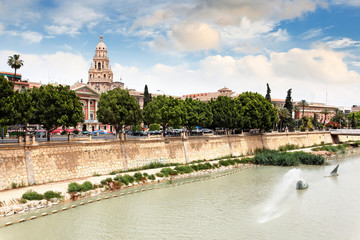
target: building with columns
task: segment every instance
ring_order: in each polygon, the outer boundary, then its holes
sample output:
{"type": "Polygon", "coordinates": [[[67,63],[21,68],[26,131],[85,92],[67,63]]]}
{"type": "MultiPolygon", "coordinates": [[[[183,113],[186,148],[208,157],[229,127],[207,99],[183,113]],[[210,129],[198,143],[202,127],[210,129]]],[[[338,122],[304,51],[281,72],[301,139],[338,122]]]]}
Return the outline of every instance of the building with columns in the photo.
{"type": "MultiPolygon", "coordinates": [[[[93,131],[102,129],[111,132],[116,131],[112,126],[103,124],[98,121],[96,113],[101,93],[117,88],[124,89],[124,83],[120,81],[113,81],[114,77],[108,56],[107,47],[103,41],[103,37],[101,34],[100,40],[95,49],[95,54],[93,58],[93,61],[88,72],[88,83],[76,82],[71,88],[79,98],[85,117],[84,123],[76,125],[78,130],[85,131],[93,131]]],[[[141,108],[143,108],[143,93],[132,89],[125,89],[128,90],[131,96],[135,97],[141,108]]]]}

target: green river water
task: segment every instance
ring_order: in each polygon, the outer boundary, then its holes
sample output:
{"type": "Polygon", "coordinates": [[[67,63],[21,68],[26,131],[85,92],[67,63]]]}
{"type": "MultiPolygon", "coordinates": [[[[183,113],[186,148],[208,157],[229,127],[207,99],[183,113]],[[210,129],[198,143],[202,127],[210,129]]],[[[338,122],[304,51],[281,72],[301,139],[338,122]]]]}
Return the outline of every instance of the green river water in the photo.
{"type": "MultiPolygon", "coordinates": [[[[331,161],[322,166],[280,167],[257,167],[219,178],[186,184],[170,188],[162,188],[100,201],[44,217],[0,229],[0,239],[87,239],[210,239],[279,239],[309,239],[313,240],[328,239],[333,240],[360,239],[360,157],[352,157],[338,161],[331,161]],[[295,189],[295,182],[300,177],[307,180],[310,186],[307,190],[300,191],[295,189]],[[340,163],[339,177],[324,177],[330,173],[337,163],[340,163]]],[[[1,219],[2,222],[13,221],[33,215],[38,215],[42,212],[49,212],[54,209],[43,209],[36,213],[29,213],[1,219]]]]}

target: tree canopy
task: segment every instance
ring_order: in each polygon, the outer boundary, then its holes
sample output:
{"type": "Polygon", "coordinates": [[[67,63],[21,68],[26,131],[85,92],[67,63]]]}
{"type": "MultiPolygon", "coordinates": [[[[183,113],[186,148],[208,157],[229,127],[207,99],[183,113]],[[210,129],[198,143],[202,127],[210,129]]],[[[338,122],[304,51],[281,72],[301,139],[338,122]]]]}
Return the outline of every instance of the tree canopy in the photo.
{"type": "Polygon", "coordinates": [[[219,96],[217,99],[213,100],[213,99],[208,103],[210,106],[211,111],[213,116],[212,128],[225,128],[229,129],[238,128],[242,128],[242,114],[241,109],[239,105],[236,105],[235,100],[227,96],[219,96]]]}
{"type": "Polygon", "coordinates": [[[58,86],[46,85],[39,88],[34,88],[32,92],[32,96],[34,103],[34,122],[41,124],[47,130],[48,134],[48,140],[50,140],[49,133],[55,129],[61,126],[76,126],[78,122],[83,122],[84,116],[80,102],[74,91],[70,90],[70,86],[64,86],[60,85],[58,86]]]}
{"type": "Polygon", "coordinates": [[[14,103],[15,99],[14,92],[12,89],[13,84],[6,80],[4,76],[0,76],[0,126],[7,126],[13,124],[13,114],[15,109],[14,108],[14,103]]]}
{"type": "Polygon", "coordinates": [[[257,93],[248,92],[244,92],[238,96],[235,100],[240,104],[242,110],[243,128],[246,129],[258,129],[269,130],[273,128],[277,120],[277,113],[275,109],[272,104],[267,101],[263,96],[257,93]]]}
{"type": "Polygon", "coordinates": [[[143,108],[145,108],[148,103],[152,101],[152,97],[148,90],[148,86],[146,85],[145,84],[144,91],[144,101],[143,108]]]}
{"type": "Polygon", "coordinates": [[[289,89],[287,92],[287,97],[286,97],[284,106],[287,110],[288,108],[288,110],[290,114],[291,115],[293,111],[293,106],[291,94],[292,93],[292,89],[289,89]]]}
{"type": "Polygon", "coordinates": [[[268,83],[267,84],[267,92],[265,97],[271,104],[271,94],[270,96],[271,90],[268,83]]]}
{"type": "Polygon", "coordinates": [[[185,111],[183,115],[184,117],[183,121],[183,125],[187,127],[190,130],[197,126],[207,127],[211,125],[213,117],[213,115],[209,107],[206,103],[196,100],[191,99],[193,98],[187,98],[184,102],[184,111],[185,111]]]}
{"type": "Polygon", "coordinates": [[[165,130],[167,127],[180,125],[183,124],[184,114],[184,106],[183,101],[172,97],[168,97],[164,95],[159,95],[152,100],[144,109],[144,118],[146,122],[160,124],[163,128],[163,134],[165,134],[165,130]]]}
{"type": "Polygon", "coordinates": [[[123,127],[127,126],[140,124],[142,120],[142,112],[139,105],[134,97],[129,94],[129,91],[117,88],[101,94],[99,103],[98,107],[97,116],[98,120],[103,123],[113,125],[117,133],[121,131],[123,127]]]}

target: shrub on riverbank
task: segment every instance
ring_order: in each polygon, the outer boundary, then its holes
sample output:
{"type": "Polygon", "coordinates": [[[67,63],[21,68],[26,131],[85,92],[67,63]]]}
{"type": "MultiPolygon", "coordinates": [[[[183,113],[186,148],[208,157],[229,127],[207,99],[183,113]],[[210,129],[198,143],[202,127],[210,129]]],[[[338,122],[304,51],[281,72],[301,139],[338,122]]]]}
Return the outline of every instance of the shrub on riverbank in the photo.
{"type": "Polygon", "coordinates": [[[345,153],[346,148],[350,146],[346,144],[341,144],[339,145],[329,145],[313,148],[312,147],[312,151],[323,151],[334,152],[338,152],[338,151],[342,153],[345,153]]]}
{"type": "Polygon", "coordinates": [[[87,182],[82,183],[81,187],[81,191],[88,191],[93,189],[93,184],[89,181],[85,181],[87,182]]]}
{"type": "Polygon", "coordinates": [[[73,182],[69,184],[68,187],[68,192],[71,193],[76,192],[80,192],[81,190],[81,185],[75,182],[73,182]]]}
{"type": "Polygon", "coordinates": [[[44,199],[44,196],[41,194],[35,191],[31,190],[28,191],[22,195],[22,198],[28,200],[40,200],[44,199]]]}
{"type": "Polygon", "coordinates": [[[279,147],[279,151],[283,151],[294,150],[299,148],[299,146],[294,144],[287,144],[283,146],[281,146],[279,147]]]}
{"type": "Polygon", "coordinates": [[[174,170],[170,168],[162,168],[160,172],[164,174],[165,177],[168,177],[170,175],[176,175],[178,174],[177,171],[174,170]]]}
{"type": "Polygon", "coordinates": [[[52,198],[61,198],[61,194],[59,192],[55,192],[50,190],[51,191],[46,191],[43,195],[44,198],[48,200],[52,198]]]}
{"type": "Polygon", "coordinates": [[[295,166],[300,164],[315,165],[322,165],[324,162],[324,157],[317,155],[313,155],[309,153],[301,152],[296,152],[292,153],[286,152],[279,152],[277,151],[265,149],[261,151],[257,151],[255,156],[254,159],[254,163],[257,164],[265,165],[288,166],[295,166]]]}
{"type": "Polygon", "coordinates": [[[175,170],[181,174],[184,174],[193,172],[195,170],[189,165],[184,165],[182,166],[178,166],[173,169],[175,170]]]}

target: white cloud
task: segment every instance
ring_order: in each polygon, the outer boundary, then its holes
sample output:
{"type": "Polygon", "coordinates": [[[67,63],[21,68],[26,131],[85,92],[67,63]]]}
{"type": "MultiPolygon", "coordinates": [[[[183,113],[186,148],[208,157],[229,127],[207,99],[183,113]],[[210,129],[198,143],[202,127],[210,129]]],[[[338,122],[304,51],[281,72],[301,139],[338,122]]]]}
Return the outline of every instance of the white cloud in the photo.
{"type": "Polygon", "coordinates": [[[45,30],[50,34],[57,34],[55,35],[63,34],[74,35],[79,34],[80,30],[85,26],[89,29],[91,29],[99,23],[99,22],[108,20],[108,18],[99,11],[95,11],[96,7],[86,6],[92,4],[84,1],[84,3],[69,1],[62,1],[59,7],[53,10],[50,14],[53,24],[45,26],[45,30]]]}
{"type": "Polygon", "coordinates": [[[316,49],[306,50],[294,48],[286,52],[272,52],[269,56],[261,55],[255,56],[251,55],[239,58],[228,56],[209,56],[200,61],[198,67],[194,69],[186,65],[171,66],[163,64],[158,64],[146,69],[115,64],[113,70],[115,75],[121,75],[130,88],[136,88],[141,91],[144,85],[148,84],[150,91],[155,92],[159,88],[167,94],[182,95],[190,93],[213,92],[225,85],[237,92],[252,91],[266,94],[266,83],[270,84],[273,98],[285,98],[287,89],[292,88],[294,100],[305,99],[309,101],[326,102],[326,88],[329,96],[329,104],[351,105],[360,90],[360,76],[357,72],[350,70],[344,60],[344,54],[327,49],[316,49]]]}
{"type": "Polygon", "coordinates": [[[305,40],[306,40],[317,37],[321,36],[323,33],[323,29],[316,28],[318,29],[311,29],[307,31],[301,35],[299,36],[302,38],[305,40]]]}
{"type": "Polygon", "coordinates": [[[336,49],[340,48],[355,47],[359,47],[360,45],[360,41],[355,41],[349,38],[341,38],[343,39],[339,39],[326,42],[327,45],[331,48],[336,49]]]}
{"type": "Polygon", "coordinates": [[[24,61],[24,65],[18,71],[23,77],[23,79],[28,79],[33,82],[40,82],[44,83],[55,82],[70,85],[83,78],[86,83],[87,79],[87,74],[90,64],[81,55],[77,54],[68,53],[62,52],[57,52],[53,54],[49,54],[41,55],[17,53],[14,51],[6,50],[4,51],[0,51],[0,59],[5,59],[0,62],[0,68],[7,71],[11,71],[10,67],[7,65],[6,61],[8,57],[14,54],[20,54],[20,58],[24,61]]]}
{"type": "Polygon", "coordinates": [[[165,21],[169,21],[172,17],[173,19],[173,13],[167,10],[158,10],[153,13],[153,14],[142,17],[136,19],[133,24],[133,28],[153,26],[159,23],[161,23],[165,21]]]}
{"type": "Polygon", "coordinates": [[[193,51],[213,49],[219,49],[219,44],[220,36],[218,32],[205,23],[195,22],[197,23],[189,23],[174,25],[170,33],[170,37],[174,40],[175,48],[181,51],[193,51]]]}
{"type": "Polygon", "coordinates": [[[29,31],[20,32],[18,31],[7,31],[6,33],[11,36],[20,37],[27,43],[31,44],[34,43],[39,43],[43,39],[43,35],[41,33],[29,31]]]}
{"type": "Polygon", "coordinates": [[[50,34],[56,35],[67,34],[72,36],[76,35],[80,33],[79,31],[79,27],[77,26],[68,26],[62,25],[64,26],[58,25],[47,25],[49,26],[45,26],[45,30],[50,34]]]}
{"type": "Polygon", "coordinates": [[[334,3],[337,4],[341,5],[344,4],[352,6],[360,6],[360,1],[358,0],[333,0],[334,3]]]}

